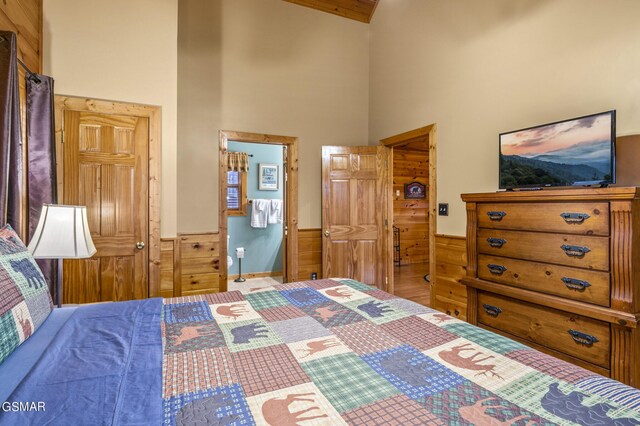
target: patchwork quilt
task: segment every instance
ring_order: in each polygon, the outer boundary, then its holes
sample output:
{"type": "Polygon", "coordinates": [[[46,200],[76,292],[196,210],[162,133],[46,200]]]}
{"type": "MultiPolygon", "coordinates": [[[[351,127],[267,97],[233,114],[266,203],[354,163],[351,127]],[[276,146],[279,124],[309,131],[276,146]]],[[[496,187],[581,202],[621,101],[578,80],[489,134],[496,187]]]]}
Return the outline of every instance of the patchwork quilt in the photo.
{"type": "Polygon", "coordinates": [[[640,425],[640,391],[543,354],[525,346],[430,309],[351,280],[321,280],[184,298],[145,300],[84,306],[77,309],[8,402],[42,404],[43,410],[9,410],[13,405],[0,404],[0,425],[269,425],[273,426],[356,425],[640,425]]]}
{"type": "Polygon", "coordinates": [[[164,407],[164,423],[168,425],[401,425],[534,425],[640,425],[640,392],[451,317],[352,280],[321,280],[193,297],[164,300],[162,322],[163,348],[162,396],[164,407]]]}
{"type": "Polygon", "coordinates": [[[21,344],[30,337],[41,324],[45,321],[52,309],[52,303],[48,287],[44,277],[31,254],[10,225],[6,225],[0,229],[0,364],[21,344]]]}

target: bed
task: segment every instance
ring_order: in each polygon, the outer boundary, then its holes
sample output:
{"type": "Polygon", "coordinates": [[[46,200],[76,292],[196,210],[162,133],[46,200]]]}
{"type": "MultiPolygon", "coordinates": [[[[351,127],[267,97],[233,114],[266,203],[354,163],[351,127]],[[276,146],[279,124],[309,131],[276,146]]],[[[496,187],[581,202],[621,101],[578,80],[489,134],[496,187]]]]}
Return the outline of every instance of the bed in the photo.
{"type": "Polygon", "coordinates": [[[45,410],[12,411],[7,404],[0,412],[0,424],[235,425],[311,425],[326,424],[383,425],[464,424],[490,425],[524,424],[640,425],[640,392],[449,316],[352,280],[328,279],[198,296],[88,305],[72,310],[55,310],[33,336],[0,366],[0,379],[11,376],[14,383],[0,381],[6,402],[43,402],[45,410]],[[15,362],[19,351],[29,354],[38,361],[15,362]],[[19,371],[22,379],[17,383],[13,373],[19,371]]]}

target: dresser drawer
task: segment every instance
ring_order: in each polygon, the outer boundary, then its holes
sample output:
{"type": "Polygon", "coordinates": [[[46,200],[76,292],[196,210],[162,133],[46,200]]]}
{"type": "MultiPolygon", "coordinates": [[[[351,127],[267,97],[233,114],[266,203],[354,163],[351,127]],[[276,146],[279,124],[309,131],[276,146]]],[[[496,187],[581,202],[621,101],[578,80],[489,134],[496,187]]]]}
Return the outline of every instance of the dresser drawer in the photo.
{"type": "Polygon", "coordinates": [[[564,234],[551,234],[545,233],[486,229],[479,229],[477,236],[478,253],[570,266],[605,271],[609,271],[609,237],[587,236],[564,234]]]}
{"type": "Polygon", "coordinates": [[[608,369],[610,365],[610,329],[607,323],[542,306],[507,298],[490,293],[480,292],[478,296],[478,322],[485,325],[518,337],[608,369]]]}
{"type": "Polygon", "coordinates": [[[478,227],[485,228],[519,230],[533,230],[547,232],[556,232],[569,234],[609,236],[609,204],[605,202],[592,203],[584,202],[574,202],[556,203],[550,202],[548,203],[482,203],[477,205],[478,227]]]}
{"type": "Polygon", "coordinates": [[[610,306],[610,273],[569,267],[481,254],[478,258],[478,276],[482,279],[539,292],[551,294],[574,300],[605,306],[610,306]]]}

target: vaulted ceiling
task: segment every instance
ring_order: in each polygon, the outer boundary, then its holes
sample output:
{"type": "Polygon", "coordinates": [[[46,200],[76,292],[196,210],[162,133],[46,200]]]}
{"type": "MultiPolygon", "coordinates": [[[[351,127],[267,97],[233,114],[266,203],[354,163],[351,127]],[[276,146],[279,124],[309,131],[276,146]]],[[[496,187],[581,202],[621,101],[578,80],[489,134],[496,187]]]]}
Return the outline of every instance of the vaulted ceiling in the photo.
{"type": "Polygon", "coordinates": [[[362,22],[369,23],[372,18],[377,5],[380,0],[283,0],[288,2],[297,4],[344,17],[362,22]]]}

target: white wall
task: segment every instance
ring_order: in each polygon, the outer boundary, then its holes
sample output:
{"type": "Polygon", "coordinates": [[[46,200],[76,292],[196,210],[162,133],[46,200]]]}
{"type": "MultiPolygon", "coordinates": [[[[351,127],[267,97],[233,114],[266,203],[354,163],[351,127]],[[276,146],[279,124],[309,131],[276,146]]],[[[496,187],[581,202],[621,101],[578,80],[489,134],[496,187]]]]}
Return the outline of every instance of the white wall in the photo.
{"type": "Polygon", "coordinates": [[[299,228],[321,227],[321,145],[364,145],[368,144],[369,27],[364,24],[278,0],[179,0],[179,127],[178,176],[179,232],[215,231],[218,227],[218,133],[220,129],[293,136],[300,137],[299,228]]]}
{"type": "Polygon", "coordinates": [[[43,56],[44,60],[44,73],[52,76],[55,80],[55,90],[57,94],[80,96],[162,106],[162,236],[175,236],[177,229],[176,185],[177,179],[176,157],[177,145],[177,31],[178,0],[44,0],[43,56]]]}
{"type": "Polygon", "coordinates": [[[640,2],[636,0],[454,0],[382,0],[371,23],[370,143],[377,144],[379,139],[433,123],[438,123],[438,202],[450,202],[450,217],[438,217],[438,233],[464,236],[466,215],[460,193],[498,190],[498,136],[500,132],[612,109],[618,109],[618,135],[640,133],[640,2]]]}

